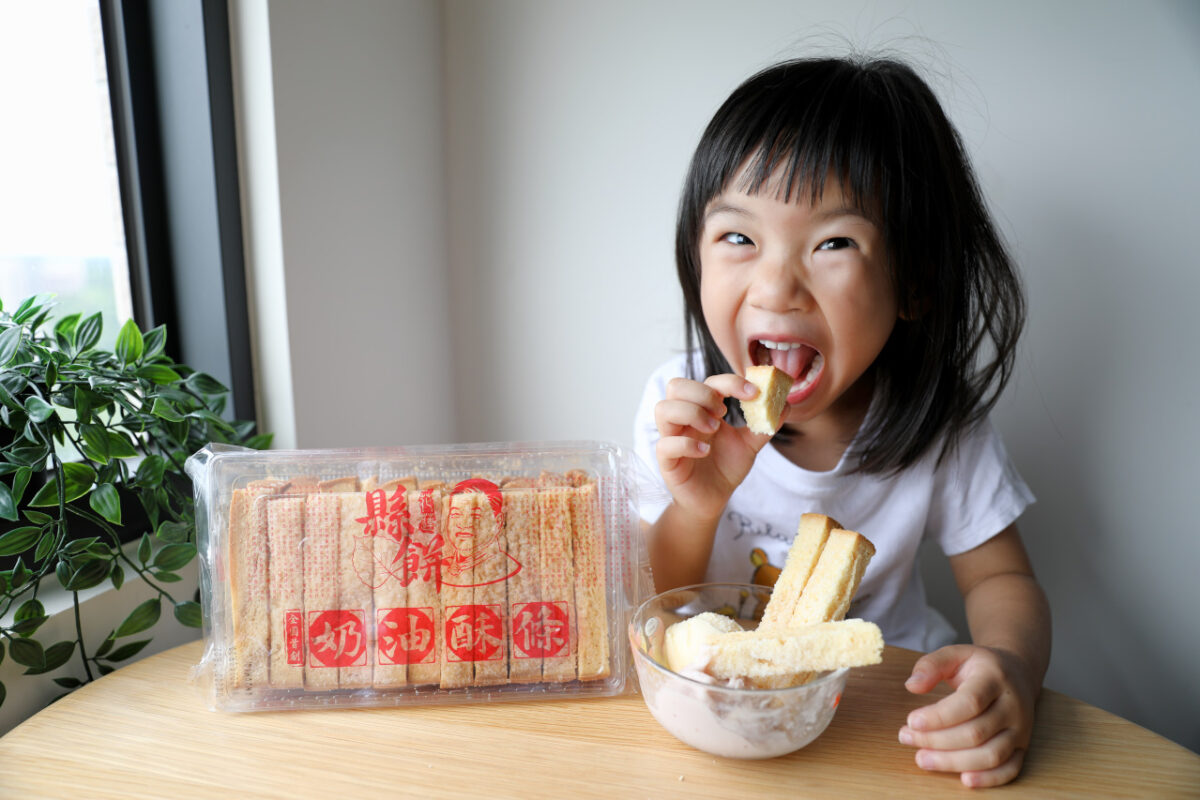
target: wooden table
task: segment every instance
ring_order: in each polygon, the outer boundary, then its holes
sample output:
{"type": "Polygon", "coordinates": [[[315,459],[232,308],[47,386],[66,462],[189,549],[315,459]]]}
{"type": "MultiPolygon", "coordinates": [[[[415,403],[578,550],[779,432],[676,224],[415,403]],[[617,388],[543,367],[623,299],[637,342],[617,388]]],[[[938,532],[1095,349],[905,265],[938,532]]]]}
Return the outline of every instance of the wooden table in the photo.
{"type": "MultiPolygon", "coordinates": [[[[682,745],[657,725],[637,695],[603,699],[394,708],[242,713],[209,712],[187,675],[202,653],[198,641],[172,649],[119,670],[79,690],[27,720],[0,739],[0,798],[327,798],[333,800],[385,797],[581,798],[938,797],[968,793],[954,775],[927,773],[914,766],[912,749],[899,744],[895,735],[909,711],[929,701],[909,695],[902,687],[917,653],[888,647],[882,665],[853,671],[834,721],[820,738],[800,752],[764,762],[720,759],[682,745]]],[[[1045,691],[1042,698],[1033,746],[1020,779],[998,791],[1006,796],[1055,797],[1200,797],[1200,756],[1130,722],[1057,692],[1045,691]]]]}

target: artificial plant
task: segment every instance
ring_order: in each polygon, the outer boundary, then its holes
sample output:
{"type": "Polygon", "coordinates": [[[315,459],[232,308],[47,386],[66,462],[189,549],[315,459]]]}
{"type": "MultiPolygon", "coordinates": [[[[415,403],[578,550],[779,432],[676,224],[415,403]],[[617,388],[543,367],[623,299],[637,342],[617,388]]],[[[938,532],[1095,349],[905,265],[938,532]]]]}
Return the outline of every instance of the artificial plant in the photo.
{"type": "MultiPolygon", "coordinates": [[[[185,458],[211,441],[261,448],[269,446],[269,435],[254,435],[254,422],[230,422],[223,416],[229,390],[210,376],[173,361],[164,351],[168,333],[162,325],[143,333],[131,319],[120,330],[112,352],[98,346],[102,331],[102,315],[68,314],[50,325],[52,304],[30,297],[9,314],[0,301],[0,663],[6,656],[26,668],[24,675],[50,674],[77,657],[83,676],[54,677],[55,683],[69,691],[111,670],[140,651],[152,640],[136,637],[158,622],[165,602],[182,625],[201,627],[201,609],[195,597],[178,597],[171,591],[197,553],[192,489],[184,471],[185,458]],[[85,637],[79,593],[107,582],[118,592],[129,578],[144,581],[155,595],[132,609],[119,626],[102,638],[85,637]],[[37,631],[48,618],[40,597],[55,584],[72,595],[76,638],[50,643],[39,640],[37,631]]],[[[7,692],[0,682],[0,705],[7,692]]]]}

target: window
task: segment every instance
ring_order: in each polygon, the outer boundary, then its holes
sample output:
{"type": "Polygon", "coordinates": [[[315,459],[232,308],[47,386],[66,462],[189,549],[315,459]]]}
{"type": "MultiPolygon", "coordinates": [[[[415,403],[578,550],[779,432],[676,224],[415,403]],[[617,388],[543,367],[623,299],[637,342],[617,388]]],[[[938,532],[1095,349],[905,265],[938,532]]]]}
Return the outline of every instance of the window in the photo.
{"type": "MultiPolygon", "coordinates": [[[[9,312],[30,295],[56,295],[56,316],[103,311],[103,345],[112,346],[122,324],[132,317],[144,331],[163,323],[168,327],[167,351],[173,358],[216,378],[232,390],[228,414],[241,421],[255,417],[242,249],[227,0],[0,0],[0,298],[9,312]]],[[[122,532],[138,538],[145,526],[127,520],[122,532]]]]}
{"type": "Polygon", "coordinates": [[[110,100],[99,7],[95,0],[61,0],[51,3],[0,0],[0,104],[5,122],[0,125],[0,283],[0,299],[10,311],[29,295],[56,295],[56,315],[100,310],[105,321],[101,346],[111,347],[121,324],[134,315],[115,154],[110,100]]]}

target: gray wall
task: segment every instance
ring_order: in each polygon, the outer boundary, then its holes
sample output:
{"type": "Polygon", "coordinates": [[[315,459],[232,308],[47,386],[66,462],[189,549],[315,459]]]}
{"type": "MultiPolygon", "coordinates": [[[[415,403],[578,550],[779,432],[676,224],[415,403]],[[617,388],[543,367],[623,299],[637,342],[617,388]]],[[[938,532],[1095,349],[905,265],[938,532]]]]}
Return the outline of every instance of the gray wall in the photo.
{"type": "MultiPolygon", "coordinates": [[[[323,446],[458,440],[597,438],[629,443],[632,417],[646,374],[683,343],[671,252],[674,209],[686,162],[707,118],[728,92],[752,71],[782,57],[855,46],[896,51],[924,67],[966,140],[1002,229],[1012,242],[1028,284],[1031,315],[1015,378],[995,416],[1014,458],[1039,498],[1021,525],[1055,613],[1054,653],[1047,683],[1200,750],[1197,606],[1193,454],[1200,450],[1194,299],[1200,295],[1195,239],[1200,179],[1200,12],[1186,2],[796,2],[789,0],[741,2],[348,2],[234,0],[234,13],[269,9],[269,30],[241,41],[248,64],[267,47],[275,101],[243,106],[244,121],[274,115],[278,179],[261,158],[246,168],[279,206],[250,232],[262,277],[281,295],[258,298],[259,359],[291,365],[262,388],[283,443],[323,446]],[[422,304],[390,299],[413,282],[424,287],[422,304]]],[[[937,602],[953,610],[958,604],[941,559],[929,558],[928,569],[937,602]]]]}

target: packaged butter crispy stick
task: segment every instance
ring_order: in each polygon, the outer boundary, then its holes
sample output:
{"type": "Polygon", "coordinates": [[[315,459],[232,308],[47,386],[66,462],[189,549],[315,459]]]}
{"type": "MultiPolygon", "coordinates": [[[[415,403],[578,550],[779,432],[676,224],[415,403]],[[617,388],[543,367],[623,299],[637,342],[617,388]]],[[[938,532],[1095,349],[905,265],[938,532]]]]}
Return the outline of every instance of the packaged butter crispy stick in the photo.
{"type": "Polygon", "coordinates": [[[237,711],[338,706],[370,706],[618,695],[634,690],[622,637],[630,613],[652,590],[637,506],[639,481],[636,458],[618,446],[592,441],[431,446],[356,450],[258,451],[211,444],[189,459],[187,467],[194,483],[206,647],[197,671],[213,709],[237,711]]]}

